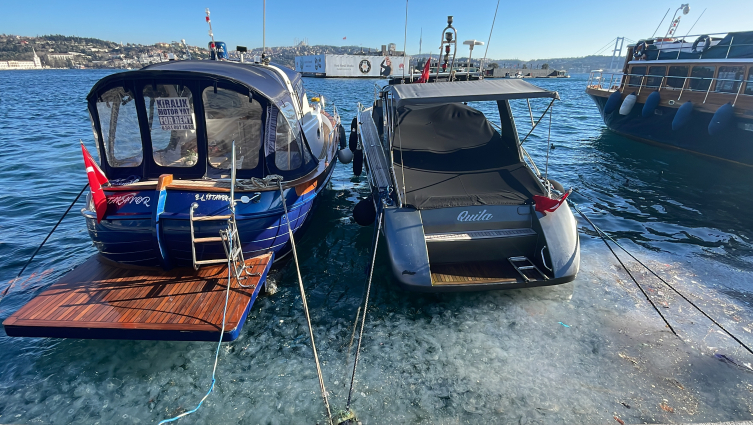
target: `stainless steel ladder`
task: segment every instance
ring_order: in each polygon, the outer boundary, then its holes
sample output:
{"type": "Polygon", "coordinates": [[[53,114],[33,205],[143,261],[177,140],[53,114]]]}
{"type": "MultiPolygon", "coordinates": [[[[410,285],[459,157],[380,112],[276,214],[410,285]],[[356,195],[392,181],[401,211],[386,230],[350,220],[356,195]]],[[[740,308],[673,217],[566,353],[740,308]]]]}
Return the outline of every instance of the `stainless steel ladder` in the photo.
{"type": "Polygon", "coordinates": [[[227,263],[231,267],[234,274],[239,285],[246,287],[240,282],[248,277],[255,276],[260,276],[260,273],[251,273],[245,262],[236,222],[235,215],[235,203],[236,167],[235,142],[233,140],[231,155],[231,177],[229,205],[230,215],[204,216],[198,217],[194,216],[194,210],[199,207],[197,203],[192,203],[189,213],[190,231],[193,266],[196,271],[202,265],[227,263]],[[196,253],[196,243],[216,243],[221,241],[227,258],[205,260],[197,260],[196,253]],[[220,221],[227,220],[227,229],[219,230],[219,237],[213,237],[195,238],[194,222],[207,221],[220,221]]]}
{"type": "Polygon", "coordinates": [[[543,280],[547,280],[549,279],[531,260],[524,256],[509,257],[508,260],[510,263],[523,278],[526,283],[533,281],[543,280]],[[534,270],[544,279],[534,279],[527,276],[525,272],[530,270],[534,270]],[[524,265],[519,265],[515,263],[524,263],[524,265]]]}

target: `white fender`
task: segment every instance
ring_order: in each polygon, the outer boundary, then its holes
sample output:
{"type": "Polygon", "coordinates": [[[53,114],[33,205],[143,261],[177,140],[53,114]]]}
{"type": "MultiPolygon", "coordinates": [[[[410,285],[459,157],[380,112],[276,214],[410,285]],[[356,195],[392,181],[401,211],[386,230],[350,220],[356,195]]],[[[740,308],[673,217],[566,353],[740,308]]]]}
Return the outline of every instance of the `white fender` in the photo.
{"type": "Polygon", "coordinates": [[[626,115],[630,114],[631,111],[635,104],[637,100],[637,96],[634,94],[629,94],[624,100],[621,106],[620,105],[619,114],[622,115],[626,115]]]}

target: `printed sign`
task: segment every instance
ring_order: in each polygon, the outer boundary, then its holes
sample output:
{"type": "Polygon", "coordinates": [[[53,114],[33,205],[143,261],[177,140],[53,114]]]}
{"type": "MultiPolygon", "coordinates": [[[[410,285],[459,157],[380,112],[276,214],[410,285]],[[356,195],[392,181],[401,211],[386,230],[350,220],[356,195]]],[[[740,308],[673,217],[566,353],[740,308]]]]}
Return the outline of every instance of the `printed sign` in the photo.
{"type": "Polygon", "coordinates": [[[162,130],[170,131],[171,130],[195,130],[195,127],[192,110],[189,102],[189,98],[185,97],[173,97],[169,98],[155,98],[159,120],[162,130]]]}

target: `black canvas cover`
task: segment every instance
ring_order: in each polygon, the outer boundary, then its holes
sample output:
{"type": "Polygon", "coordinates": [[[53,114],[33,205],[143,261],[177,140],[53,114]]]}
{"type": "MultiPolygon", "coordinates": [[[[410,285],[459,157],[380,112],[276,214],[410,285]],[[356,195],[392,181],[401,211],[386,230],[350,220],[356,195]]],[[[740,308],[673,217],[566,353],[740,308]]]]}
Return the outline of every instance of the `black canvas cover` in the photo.
{"type": "Polygon", "coordinates": [[[520,79],[487,79],[489,80],[466,81],[440,82],[421,84],[405,84],[391,86],[392,96],[397,107],[408,105],[439,103],[482,101],[494,101],[518,99],[545,98],[559,99],[558,93],[543,89],[520,79]]]}
{"type": "Polygon", "coordinates": [[[396,177],[399,186],[405,183],[405,203],[419,209],[429,209],[464,206],[485,205],[522,205],[535,194],[544,195],[544,190],[538,180],[522,161],[516,141],[503,139],[480,111],[462,104],[453,103],[437,105],[413,105],[398,109],[398,122],[393,142],[396,177]]]}
{"type": "Polygon", "coordinates": [[[708,49],[701,57],[703,59],[738,58],[753,58],[753,31],[742,32],[730,33],[726,36],[716,45],[708,49]]]}

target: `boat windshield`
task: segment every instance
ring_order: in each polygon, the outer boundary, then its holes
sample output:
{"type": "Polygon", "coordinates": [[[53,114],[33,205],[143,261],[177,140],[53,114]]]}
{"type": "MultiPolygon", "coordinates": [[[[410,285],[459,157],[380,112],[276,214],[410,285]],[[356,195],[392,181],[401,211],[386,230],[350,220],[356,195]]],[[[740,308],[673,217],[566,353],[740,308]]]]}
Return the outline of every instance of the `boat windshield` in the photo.
{"type": "Polygon", "coordinates": [[[247,94],[242,94],[236,91],[222,88],[207,87],[203,92],[203,100],[206,121],[208,141],[209,163],[212,167],[220,169],[230,169],[232,141],[236,142],[236,168],[241,169],[252,169],[257,167],[261,145],[262,129],[262,113],[263,109],[259,102],[251,100],[247,94]]]}
{"type": "Polygon", "coordinates": [[[190,88],[174,84],[158,84],[154,86],[148,84],[143,91],[144,102],[148,118],[148,126],[151,136],[153,159],[157,165],[168,167],[192,167],[198,162],[197,141],[193,97],[190,88]]]}
{"type": "Polygon", "coordinates": [[[133,93],[129,90],[122,87],[115,87],[105,92],[97,101],[96,105],[99,118],[107,161],[113,167],[137,167],[143,162],[143,155],[141,138],[133,93]]]}

